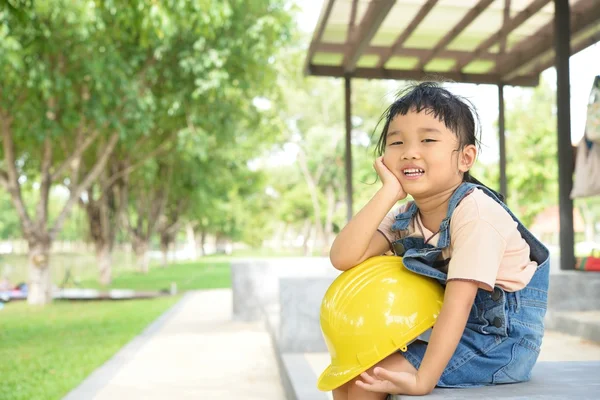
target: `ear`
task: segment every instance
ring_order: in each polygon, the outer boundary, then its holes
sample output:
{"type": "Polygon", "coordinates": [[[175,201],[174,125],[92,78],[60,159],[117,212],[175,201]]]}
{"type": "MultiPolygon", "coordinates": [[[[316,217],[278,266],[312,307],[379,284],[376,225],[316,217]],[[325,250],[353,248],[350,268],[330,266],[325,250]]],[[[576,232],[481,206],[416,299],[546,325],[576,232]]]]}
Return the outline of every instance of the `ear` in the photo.
{"type": "Polygon", "coordinates": [[[474,163],[476,159],[477,155],[477,147],[474,145],[466,145],[462,150],[459,161],[459,170],[464,173],[470,170],[474,163]]]}

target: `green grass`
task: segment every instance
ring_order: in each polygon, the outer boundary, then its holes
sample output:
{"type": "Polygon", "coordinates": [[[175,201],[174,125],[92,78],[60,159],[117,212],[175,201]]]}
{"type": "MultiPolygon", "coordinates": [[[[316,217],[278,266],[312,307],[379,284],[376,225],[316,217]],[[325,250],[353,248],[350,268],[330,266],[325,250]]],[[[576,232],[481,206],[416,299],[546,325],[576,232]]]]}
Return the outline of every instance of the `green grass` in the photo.
{"type": "MultiPolygon", "coordinates": [[[[45,307],[31,307],[25,302],[10,302],[0,312],[0,399],[23,400],[38,400],[59,399],[79,384],[96,368],[102,364],[178,300],[179,296],[147,300],[88,302],[65,302],[57,301],[45,307]]],[[[120,272],[109,288],[126,288],[140,290],[158,290],[168,288],[172,282],[176,282],[179,292],[194,289],[221,288],[231,287],[230,266],[231,257],[206,257],[197,262],[174,264],[164,268],[157,266],[152,267],[147,275],[128,270],[120,272]]],[[[100,287],[94,278],[82,282],[82,287],[93,288],[100,287]]]]}
{"type": "Polygon", "coordinates": [[[96,368],[105,362],[123,346],[178,300],[179,296],[158,299],[115,302],[91,302],[79,303],[57,302],[42,308],[29,306],[24,302],[12,302],[0,311],[0,398],[15,400],[46,400],[59,399],[79,384],[96,368]]]}
{"type": "MultiPolygon", "coordinates": [[[[82,280],[87,279],[98,279],[97,257],[92,253],[69,252],[71,253],[52,253],[49,260],[50,266],[51,279],[56,285],[60,285],[64,281],[68,269],[72,276],[82,280]]],[[[8,276],[12,282],[16,283],[21,282],[26,282],[29,276],[28,265],[28,254],[7,254],[0,256],[0,272],[8,276]]],[[[135,269],[135,261],[132,254],[120,251],[114,251],[112,258],[113,262],[112,265],[113,275],[117,276],[125,272],[131,271],[135,269]]]]}
{"type": "MultiPolygon", "coordinates": [[[[115,289],[155,290],[168,289],[172,282],[176,282],[178,291],[182,291],[194,289],[227,288],[231,287],[230,265],[229,258],[223,257],[204,257],[198,261],[185,263],[173,264],[166,267],[155,266],[151,267],[148,275],[133,271],[125,271],[116,276],[109,287],[115,289]]],[[[81,286],[87,288],[102,288],[95,278],[82,281],[81,286]]]]}
{"type": "MultiPolygon", "coordinates": [[[[303,257],[304,253],[302,249],[276,249],[278,250],[257,248],[255,249],[235,250],[231,257],[233,258],[258,257],[263,258],[278,257],[303,257]]],[[[319,256],[318,252],[315,251],[313,256],[319,256]]]]}

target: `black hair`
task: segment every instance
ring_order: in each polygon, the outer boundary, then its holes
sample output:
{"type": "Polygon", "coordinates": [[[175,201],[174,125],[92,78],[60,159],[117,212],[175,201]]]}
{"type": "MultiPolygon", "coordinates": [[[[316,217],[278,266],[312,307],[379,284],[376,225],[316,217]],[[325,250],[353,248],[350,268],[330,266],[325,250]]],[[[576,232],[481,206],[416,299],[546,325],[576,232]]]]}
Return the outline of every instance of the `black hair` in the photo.
{"type": "MultiPolygon", "coordinates": [[[[405,115],[411,111],[419,112],[424,111],[431,114],[440,121],[451,131],[456,134],[460,147],[455,151],[459,151],[468,145],[475,145],[480,150],[481,126],[475,107],[470,101],[462,97],[455,95],[441,86],[440,82],[430,81],[412,84],[398,92],[395,100],[382,115],[380,122],[385,121],[383,129],[377,143],[376,151],[379,156],[383,155],[385,149],[387,133],[391,122],[397,115],[405,115]]],[[[476,179],[468,171],[463,174],[463,181],[483,186],[489,189],[500,199],[504,201],[503,196],[476,179]]]]}

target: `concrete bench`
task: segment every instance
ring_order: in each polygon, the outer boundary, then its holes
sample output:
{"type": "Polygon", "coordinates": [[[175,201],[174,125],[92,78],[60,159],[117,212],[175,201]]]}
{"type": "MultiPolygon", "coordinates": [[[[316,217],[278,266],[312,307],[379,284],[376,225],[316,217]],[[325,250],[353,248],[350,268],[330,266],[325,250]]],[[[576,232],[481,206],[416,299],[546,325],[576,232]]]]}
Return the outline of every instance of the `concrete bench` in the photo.
{"type": "MultiPolygon", "coordinates": [[[[327,400],[327,395],[316,390],[317,373],[307,364],[303,353],[328,352],[321,334],[319,323],[319,313],[321,301],[327,289],[335,277],[327,276],[318,277],[288,276],[279,278],[279,306],[273,304],[270,308],[270,323],[272,333],[275,337],[281,372],[288,399],[299,400],[327,400]]],[[[582,362],[555,362],[547,361],[536,364],[531,382],[509,385],[503,385],[469,389],[436,389],[426,399],[509,399],[513,400],[546,399],[600,399],[600,361],[582,362]]],[[[579,274],[576,272],[552,274],[551,279],[548,319],[552,329],[563,328],[558,316],[573,315],[578,303],[586,302],[595,306],[597,295],[593,290],[600,275],[579,274]],[[588,282],[588,287],[582,283],[588,282]]],[[[405,399],[411,396],[390,396],[391,400],[405,399]]],[[[592,340],[600,341],[600,337],[594,336],[592,340]]],[[[568,329],[574,329],[572,324],[568,329]]]]}
{"type": "Polygon", "coordinates": [[[265,309],[280,303],[279,294],[280,278],[292,277],[319,278],[324,278],[331,283],[339,273],[331,264],[327,257],[291,257],[289,258],[243,259],[232,261],[231,266],[233,300],[233,319],[244,321],[253,321],[265,318],[265,309]]]}
{"type": "MultiPolygon", "coordinates": [[[[462,400],[466,399],[505,400],[533,400],[537,399],[552,400],[600,400],[600,361],[572,362],[553,362],[547,361],[535,365],[530,382],[465,389],[447,389],[437,388],[429,395],[425,397],[418,397],[428,400],[462,400]]],[[[317,375],[300,354],[282,354],[283,365],[282,378],[285,382],[286,396],[287,400],[326,400],[329,396],[316,388],[317,375]]],[[[416,396],[395,395],[388,398],[392,400],[416,398],[416,396]]]]}
{"type": "MultiPolygon", "coordinates": [[[[278,302],[280,306],[279,329],[281,349],[286,352],[323,352],[327,350],[321,334],[319,316],[322,299],[326,291],[337,275],[311,276],[295,276],[290,275],[278,277],[279,298],[278,302]]],[[[546,321],[546,328],[581,337],[593,341],[600,342],[600,278],[600,273],[569,272],[552,274],[550,280],[549,303],[546,321]]]]}
{"type": "MultiPolygon", "coordinates": [[[[481,399],[499,399],[521,400],[544,399],[560,399],[595,400],[600,399],[600,361],[590,361],[586,362],[539,362],[534,368],[530,382],[466,389],[437,389],[425,399],[437,400],[442,399],[446,400],[481,399]]],[[[414,396],[391,396],[392,400],[397,400],[409,398],[414,398],[414,396]]]]}
{"type": "MultiPolygon", "coordinates": [[[[321,353],[327,351],[319,326],[319,312],[322,299],[328,287],[339,274],[331,265],[327,258],[281,258],[283,259],[243,260],[232,262],[233,311],[235,320],[265,320],[272,337],[288,399],[309,400],[328,399],[326,395],[316,389],[316,375],[304,358],[304,353],[321,353]]],[[[495,399],[600,399],[600,361],[595,362],[540,362],[535,367],[532,380],[526,383],[470,389],[436,389],[427,399],[464,399],[474,398],[495,399]]],[[[563,330],[565,316],[575,315],[574,310],[593,313],[600,309],[600,298],[597,294],[600,287],[600,274],[556,271],[551,275],[547,324],[548,329],[563,330]]],[[[579,327],[577,332],[566,332],[581,335],[600,342],[599,331],[587,324],[585,329],[579,327]],[[592,332],[591,337],[580,332],[592,332]]]]}

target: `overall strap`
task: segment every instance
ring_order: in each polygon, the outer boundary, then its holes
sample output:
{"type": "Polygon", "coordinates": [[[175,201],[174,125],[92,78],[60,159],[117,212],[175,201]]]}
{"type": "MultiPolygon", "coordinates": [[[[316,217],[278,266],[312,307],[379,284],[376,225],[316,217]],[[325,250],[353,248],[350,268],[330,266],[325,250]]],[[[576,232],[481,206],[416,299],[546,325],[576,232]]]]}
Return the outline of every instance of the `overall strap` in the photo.
{"type": "Polygon", "coordinates": [[[440,236],[438,242],[438,248],[447,248],[450,244],[450,234],[449,230],[450,222],[452,216],[456,208],[461,201],[476,188],[475,184],[464,182],[455,190],[451,198],[449,203],[446,217],[441,223],[439,232],[440,236]]]}
{"type": "Polygon", "coordinates": [[[391,228],[392,231],[400,231],[407,230],[411,220],[415,216],[418,211],[418,209],[414,201],[410,203],[410,204],[406,211],[395,216],[396,221],[394,223],[391,228]]]}

